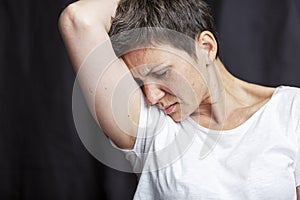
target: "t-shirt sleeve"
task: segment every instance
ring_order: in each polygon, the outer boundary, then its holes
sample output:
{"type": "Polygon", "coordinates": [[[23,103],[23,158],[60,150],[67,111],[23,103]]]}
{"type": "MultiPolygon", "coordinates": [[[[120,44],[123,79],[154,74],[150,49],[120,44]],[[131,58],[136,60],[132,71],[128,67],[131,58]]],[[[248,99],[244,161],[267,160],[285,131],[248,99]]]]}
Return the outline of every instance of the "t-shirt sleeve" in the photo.
{"type": "Polygon", "coordinates": [[[297,147],[298,149],[296,158],[295,163],[295,173],[294,171],[296,186],[300,186],[300,91],[298,88],[297,90],[297,95],[295,95],[294,100],[294,109],[293,116],[295,123],[296,129],[295,127],[296,133],[297,147]]]}
{"type": "Polygon", "coordinates": [[[139,125],[137,136],[135,143],[134,148],[130,150],[124,150],[119,148],[111,141],[112,146],[118,149],[124,153],[126,158],[130,163],[135,173],[140,173],[145,170],[148,171],[154,168],[159,167],[157,162],[152,162],[159,160],[158,155],[162,155],[160,160],[168,161],[169,160],[164,158],[168,156],[166,152],[172,151],[168,147],[175,139],[178,126],[173,120],[162,111],[157,108],[157,106],[148,106],[145,99],[142,95],[141,103],[139,125]],[[162,156],[165,154],[167,156],[162,156]]]}
{"type": "Polygon", "coordinates": [[[298,151],[296,159],[295,170],[294,175],[295,173],[295,176],[296,186],[300,186],[300,122],[299,120],[297,128],[297,132],[295,133],[297,133],[298,147],[298,151]]]}
{"type": "Polygon", "coordinates": [[[296,186],[300,186],[300,163],[299,154],[298,157],[296,164],[295,177],[296,182],[296,186]]]}

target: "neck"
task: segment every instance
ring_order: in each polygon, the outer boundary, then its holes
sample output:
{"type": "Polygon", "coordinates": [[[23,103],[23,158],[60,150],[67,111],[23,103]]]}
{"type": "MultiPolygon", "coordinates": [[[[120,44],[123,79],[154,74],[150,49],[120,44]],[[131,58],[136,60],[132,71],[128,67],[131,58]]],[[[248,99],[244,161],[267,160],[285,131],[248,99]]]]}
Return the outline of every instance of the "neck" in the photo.
{"type": "Polygon", "coordinates": [[[194,118],[197,116],[196,120],[199,124],[211,129],[219,130],[230,129],[239,125],[246,120],[265,103],[271,96],[274,90],[273,88],[268,88],[245,82],[235,77],[227,71],[220,59],[216,59],[213,64],[207,67],[207,85],[209,89],[209,93],[207,97],[200,105],[197,113],[194,118]]]}

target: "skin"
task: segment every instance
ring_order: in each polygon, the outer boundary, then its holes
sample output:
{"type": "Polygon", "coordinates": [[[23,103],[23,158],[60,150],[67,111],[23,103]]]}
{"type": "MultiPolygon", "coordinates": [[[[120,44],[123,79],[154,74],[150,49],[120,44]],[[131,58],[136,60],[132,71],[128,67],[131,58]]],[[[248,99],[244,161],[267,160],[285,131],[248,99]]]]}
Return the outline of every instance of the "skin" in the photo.
{"type": "Polygon", "coordinates": [[[148,101],[151,105],[156,105],[177,122],[189,117],[193,119],[201,125],[205,127],[218,130],[231,129],[237,127],[245,121],[270,99],[275,88],[268,88],[244,82],[232,76],[225,68],[220,60],[216,58],[217,44],[215,39],[211,32],[205,31],[199,35],[195,44],[198,58],[196,61],[183,51],[167,46],[163,46],[147,49],[138,49],[127,54],[122,57],[135,78],[143,82],[143,91],[148,101]],[[173,107],[169,108],[171,104],[173,107]]]}
{"type": "Polygon", "coordinates": [[[172,117],[174,121],[178,122],[198,112],[200,103],[209,102],[209,93],[205,82],[196,66],[193,66],[193,59],[188,56],[185,52],[166,46],[159,48],[142,49],[136,50],[125,55],[123,58],[128,67],[131,71],[135,79],[143,83],[142,88],[147,100],[150,105],[156,105],[168,115],[172,117]],[[180,55],[183,55],[186,59],[185,59],[180,55]]]}
{"type": "MultiPolygon", "coordinates": [[[[111,105],[114,93],[114,88],[116,88],[119,81],[125,76],[130,73],[122,59],[118,59],[115,55],[112,47],[109,41],[109,37],[107,33],[109,31],[111,18],[114,14],[117,7],[117,1],[105,0],[82,0],[71,4],[63,11],[59,19],[59,28],[71,61],[87,103],[93,116],[107,136],[119,147],[125,149],[130,149],[134,146],[137,130],[137,126],[139,119],[139,112],[141,91],[137,90],[137,85],[133,78],[127,80],[127,87],[130,94],[130,98],[121,99],[117,103],[123,105],[128,105],[128,107],[121,107],[120,110],[122,120],[115,119],[114,111],[111,105]],[[114,60],[107,69],[108,63],[102,63],[103,59],[99,59],[89,60],[91,64],[84,62],[90,54],[97,46],[100,53],[106,57],[110,57],[110,60],[114,60]],[[121,121],[122,125],[116,122],[121,121]],[[130,91],[135,91],[132,95],[130,91]]],[[[128,94],[123,95],[128,97],[128,94]]]]}
{"type": "MultiPolygon", "coordinates": [[[[59,27],[67,50],[88,104],[94,117],[109,138],[119,147],[125,149],[133,148],[139,120],[140,97],[142,93],[132,76],[127,79],[127,90],[124,94],[125,98],[116,99],[116,104],[125,105],[118,110],[122,115],[120,119],[116,119],[111,104],[115,89],[122,78],[130,73],[136,78],[143,81],[143,91],[147,100],[150,104],[159,106],[176,121],[180,121],[186,117],[190,117],[202,126],[214,129],[223,130],[235,128],[244,122],[268,101],[274,92],[274,88],[269,88],[245,82],[231,75],[225,68],[220,59],[216,58],[217,44],[212,34],[207,31],[200,32],[196,40],[196,49],[199,60],[195,62],[183,52],[167,47],[160,47],[165,51],[147,49],[131,52],[123,57],[125,59],[116,58],[110,44],[106,45],[103,51],[106,57],[110,56],[116,60],[108,68],[80,68],[86,58],[96,46],[109,40],[107,33],[110,27],[110,19],[114,15],[118,2],[109,0],[82,0],[69,5],[62,13],[59,20],[59,27]],[[167,77],[160,77],[164,72],[154,67],[160,64],[169,66],[167,77]],[[149,70],[157,73],[144,76],[144,72],[149,70]],[[103,76],[99,81],[99,76],[103,71],[103,76]],[[123,122],[118,125],[118,121],[123,122]]],[[[297,187],[298,200],[300,200],[300,188],[297,187]]]]}

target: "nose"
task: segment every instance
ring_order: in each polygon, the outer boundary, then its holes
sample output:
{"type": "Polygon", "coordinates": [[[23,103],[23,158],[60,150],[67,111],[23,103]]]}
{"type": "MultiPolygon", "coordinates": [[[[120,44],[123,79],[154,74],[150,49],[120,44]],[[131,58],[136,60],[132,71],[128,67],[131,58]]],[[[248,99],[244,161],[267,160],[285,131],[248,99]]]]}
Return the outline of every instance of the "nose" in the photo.
{"type": "Polygon", "coordinates": [[[145,84],[143,87],[144,92],[147,100],[151,105],[153,105],[157,104],[162,97],[164,97],[165,93],[159,86],[160,85],[152,84],[145,84]]]}

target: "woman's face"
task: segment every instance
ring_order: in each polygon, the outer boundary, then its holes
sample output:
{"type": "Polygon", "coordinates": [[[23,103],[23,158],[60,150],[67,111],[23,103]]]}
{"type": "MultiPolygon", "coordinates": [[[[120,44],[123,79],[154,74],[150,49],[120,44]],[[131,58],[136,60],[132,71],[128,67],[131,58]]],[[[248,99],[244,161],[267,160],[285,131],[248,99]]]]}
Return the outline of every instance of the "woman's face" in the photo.
{"type": "Polygon", "coordinates": [[[188,117],[192,114],[194,114],[198,111],[200,104],[204,104],[209,98],[209,93],[205,82],[203,78],[203,70],[206,66],[201,62],[197,62],[186,53],[183,51],[169,47],[164,47],[162,48],[148,48],[132,51],[124,55],[123,58],[133,76],[141,86],[148,103],[152,105],[156,105],[174,120],[177,122],[188,117]]]}

